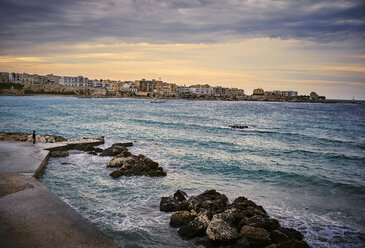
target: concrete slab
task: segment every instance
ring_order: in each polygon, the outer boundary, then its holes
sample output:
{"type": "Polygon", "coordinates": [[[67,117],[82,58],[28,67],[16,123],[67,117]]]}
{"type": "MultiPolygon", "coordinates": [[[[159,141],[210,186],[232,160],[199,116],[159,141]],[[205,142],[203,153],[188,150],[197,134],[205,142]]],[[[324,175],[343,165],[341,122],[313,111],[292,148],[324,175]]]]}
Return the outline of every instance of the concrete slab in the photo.
{"type": "Polygon", "coordinates": [[[47,156],[50,151],[44,150],[43,145],[34,144],[27,142],[0,142],[0,173],[34,173],[38,169],[40,165],[47,156]]]}
{"type": "Polygon", "coordinates": [[[35,145],[25,142],[0,142],[0,247],[16,248],[31,248],[35,247],[40,248],[57,247],[96,247],[109,247],[113,248],[119,247],[114,241],[99,230],[91,223],[65,203],[35,178],[47,162],[49,155],[49,151],[44,149],[51,149],[67,148],[79,143],[96,145],[101,143],[101,140],[89,139],[76,141],[57,143],[40,143],[35,145]]]}
{"type": "Polygon", "coordinates": [[[32,248],[47,247],[59,248],[82,247],[118,247],[112,240],[100,231],[91,223],[82,217],[74,210],[44,186],[38,186],[15,193],[7,195],[4,197],[0,198],[0,220],[1,224],[0,233],[1,247],[15,248],[26,247],[32,248]]]}

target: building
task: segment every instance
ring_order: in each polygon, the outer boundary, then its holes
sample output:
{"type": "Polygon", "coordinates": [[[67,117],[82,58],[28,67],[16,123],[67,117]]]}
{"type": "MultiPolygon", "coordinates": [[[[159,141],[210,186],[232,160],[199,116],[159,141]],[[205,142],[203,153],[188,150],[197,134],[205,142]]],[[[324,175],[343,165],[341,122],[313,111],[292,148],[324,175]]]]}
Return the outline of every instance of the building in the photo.
{"type": "Polygon", "coordinates": [[[253,95],[264,95],[264,90],[262,88],[258,88],[253,90],[253,95]]]}
{"type": "Polygon", "coordinates": [[[0,82],[5,82],[3,83],[10,82],[9,76],[10,78],[10,76],[8,72],[0,72],[0,82]]]}
{"type": "Polygon", "coordinates": [[[274,91],[272,92],[282,97],[283,98],[291,98],[296,97],[298,96],[298,92],[296,91],[274,91]]]}
{"type": "Polygon", "coordinates": [[[19,73],[10,73],[9,76],[9,81],[15,83],[21,83],[21,74],[19,73]]]}
{"type": "Polygon", "coordinates": [[[72,87],[76,87],[77,85],[77,77],[61,76],[59,82],[60,85],[68,86],[72,87]]]}
{"type": "Polygon", "coordinates": [[[191,95],[199,95],[197,96],[204,95],[212,95],[212,91],[210,85],[206,84],[204,85],[196,84],[198,85],[193,85],[189,87],[189,91],[191,95]]]}
{"type": "Polygon", "coordinates": [[[186,86],[176,86],[175,93],[178,95],[190,95],[190,88],[186,86]]]}
{"type": "Polygon", "coordinates": [[[56,85],[60,83],[60,78],[62,77],[51,74],[47,74],[49,75],[46,75],[48,82],[48,84],[51,84],[56,85]]]}
{"type": "Polygon", "coordinates": [[[110,90],[115,91],[120,91],[121,89],[121,84],[119,83],[112,83],[110,86],[110,90]]]}

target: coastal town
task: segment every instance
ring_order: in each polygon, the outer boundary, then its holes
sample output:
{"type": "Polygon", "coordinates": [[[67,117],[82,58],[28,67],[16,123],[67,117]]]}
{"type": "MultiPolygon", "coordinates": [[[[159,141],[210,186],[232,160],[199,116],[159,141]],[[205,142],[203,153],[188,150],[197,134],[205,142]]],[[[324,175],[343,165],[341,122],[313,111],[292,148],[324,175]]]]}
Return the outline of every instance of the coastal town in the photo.
{"type": "Polygon", "coordinates": [[[54,95],[71,95],[87,97],[139,97],[144,98],[155,97],[210,100],[242,100],[269,101],[320,102],[325,101],[326,97],[313,92],[308,95],[299,95],[297,91],[289,90],[277,90],[267,91],[261,88],[254,89],[252,94],[246,94],[244,89],[223,87],[221,86],[211,86],[208,84],[180,85],[173,83],[164,82],[160,79],[127,81],[103,79],[92,79],[82,76],[59,76],[51,74],[43,75],[23,73],[5,72],[0,72],[0,94],[5,95],[53,94],[54,95]]]}

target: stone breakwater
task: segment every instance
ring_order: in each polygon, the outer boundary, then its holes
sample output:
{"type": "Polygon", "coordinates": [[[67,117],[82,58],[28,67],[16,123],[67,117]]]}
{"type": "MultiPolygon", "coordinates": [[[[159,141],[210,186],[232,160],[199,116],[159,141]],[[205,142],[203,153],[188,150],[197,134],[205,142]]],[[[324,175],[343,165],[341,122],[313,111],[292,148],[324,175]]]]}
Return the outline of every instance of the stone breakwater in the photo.
{"type": "Polygon", "coordinates": [[[118,168],[110,174],[113,178],[117,178],[121,176],[148,176],[153,177],[162,176],[166,176],[166,172],[164,172],[163,168],[159,166],[159,164],[151,159],[142,154],[136,155],[131,154],[128,150],[126,146],[120,143],[116,143],[102,152],[100,156],[115,156],[112,160],[107,163],[107,167],[112,168],[118,168]]]}
{"type": "MultiPolygon", "coordinates": [[[[156,162],[142,154],[137,155],[133,155],[127,148],[133,146],[133,142],[129,142],[125,143],[116,143],[106,149],[102,149],[89,144],[85,145],[77,144],[70,149],[83,151],[93,155],[106,156],[113,156],[114,158],[107,163],[106,167],[111,168],[117,168],[110,175],[111,177],[116,178],[123,176],[149,176],[151,177],[166,176],[166,172],[158,165],[160,164],[156,162]]],[[[50,152],[52,157],[64,157],[69,156],[69,152],[64,150],[58,150],[50,152]]]]}
{"type": "Polygon", "coordinates": [[[297,230],[290,228],[281,227],[278,220],[269,217],[263,207],[244,197],[240,196],[231,203],[225,195],[213,190],[208,190],[199,195],[189,197],[185,192],[178,190],[174,195],[166,197],[162,197],[160,203],[160,210],[167,212],[174,212],[170,218],[170,226],[178,228],[179,235],[184,239],[201,238],[196,240],[196,244],[208,247],[256,248],[307,248],[310,246],[303,239],[303,235],[297,230]]]}
{"type": "MultiPolygon", "coordinates": [[[[0,141],[18,141],[29,142],[33,142],[33,139],[32,134],[23,133],[19,132],[0,132],[0,141]]],[[[36,142],[43,143],[51,143],[62,142],[67,141],[67,139],[61,136],[55,135],[56,134],[50,135],[47,134],[43,135],[36,135],[36,142]]]]}

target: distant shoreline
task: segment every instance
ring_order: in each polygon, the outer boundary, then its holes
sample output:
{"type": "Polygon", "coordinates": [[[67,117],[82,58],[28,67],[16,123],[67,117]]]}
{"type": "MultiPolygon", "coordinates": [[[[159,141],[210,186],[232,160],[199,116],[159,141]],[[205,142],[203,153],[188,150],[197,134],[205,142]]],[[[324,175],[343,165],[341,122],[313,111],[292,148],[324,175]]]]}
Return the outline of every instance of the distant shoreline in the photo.
{"type": "MultiPolygon", "coordinates": [[[[302,103],[341,103],[358,104],[358,100],[338,100],[334,99],[324,100],[319,100],[315,101],[311,100],[306,101],[304,100],[287,100],[283,99],[279,100],[267,99],[251,99],[253,98],[245,99],[230,99],[222,97],[208,97],[210,98],[202,97],[164,97],[164,99],[171,100],[184,100],[207,101],[240,101],[263,102],[279,102],[302,103]]],[[[34,93],[32,94],[7,94],[1,93],[0,96],[51,96],[66,97],[89,98],[121,98],[144,99],[152,99],[152,97],[142,96],[105,96],[101,95],[95,96],[88,96],[72,94],[43,94],[45,93],[39,94],[34,93]]]]}

